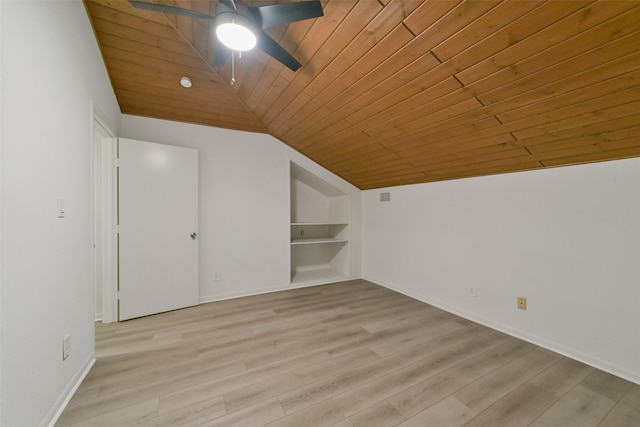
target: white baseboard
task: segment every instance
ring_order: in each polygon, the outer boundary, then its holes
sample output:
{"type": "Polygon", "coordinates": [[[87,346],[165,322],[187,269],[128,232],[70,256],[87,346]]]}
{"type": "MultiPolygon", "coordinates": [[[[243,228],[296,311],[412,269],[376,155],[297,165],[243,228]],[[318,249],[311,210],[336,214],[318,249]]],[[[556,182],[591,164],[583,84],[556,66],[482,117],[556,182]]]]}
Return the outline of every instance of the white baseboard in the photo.
{"type": "Polygon", "coordinates": [[[405,295],[409,297],[441,309],[469,320],[523,340],[604,371],[638,384],[640,384],[640,375],[587,354],[565,346],[559,343],[548,340],[538,336],[532,335],[526,332],[512,328],[502,323],[488,319],[439,301],[430,299],[406,290],[402,288],[381,282],[371,278],[363,276],[362,279],[405,295]]]}
{"type": "Polygon", "coordinates": [[[88,373],[96,361],[93,351],[87,360],[72,378],[51,409],[45,418],[40,424],[41,427],[47,426],[48,427],[54,427],[62,413],[88,373]]]}

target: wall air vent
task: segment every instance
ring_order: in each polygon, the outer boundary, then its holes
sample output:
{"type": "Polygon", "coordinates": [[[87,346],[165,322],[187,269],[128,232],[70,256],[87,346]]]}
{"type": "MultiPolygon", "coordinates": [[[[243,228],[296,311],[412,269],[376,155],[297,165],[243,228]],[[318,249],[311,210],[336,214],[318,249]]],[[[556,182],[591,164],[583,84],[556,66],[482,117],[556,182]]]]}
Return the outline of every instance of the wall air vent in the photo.
{"type": "Polygon", "coordinates": [[[380,201],[383,202],[389,202],[390,200],[390,192],[381,192],[380,195],[380,201]]]}

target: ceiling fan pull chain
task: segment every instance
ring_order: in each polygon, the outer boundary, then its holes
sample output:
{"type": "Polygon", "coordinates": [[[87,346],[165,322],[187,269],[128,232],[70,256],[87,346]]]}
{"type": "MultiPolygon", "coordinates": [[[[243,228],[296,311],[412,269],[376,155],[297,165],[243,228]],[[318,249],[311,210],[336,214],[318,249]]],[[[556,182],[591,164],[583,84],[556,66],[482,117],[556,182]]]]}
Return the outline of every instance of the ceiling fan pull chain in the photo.
{"type": "Polygon", "coordinates": [[[235,51],[232,50],[232,70],[231,85],[234,85],[235,83],[235,51]]]}

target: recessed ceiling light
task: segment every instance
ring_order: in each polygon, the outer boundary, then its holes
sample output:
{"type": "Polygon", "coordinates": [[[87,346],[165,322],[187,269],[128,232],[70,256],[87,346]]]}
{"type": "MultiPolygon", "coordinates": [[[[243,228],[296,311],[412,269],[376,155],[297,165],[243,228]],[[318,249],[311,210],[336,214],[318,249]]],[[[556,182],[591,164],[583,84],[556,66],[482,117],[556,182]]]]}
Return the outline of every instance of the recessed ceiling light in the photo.
{"type": "Polygon", "coordinates": [[[186,88],[190,88],[192,86],[192,82],[190,78],[186,76],[182,76],[184,77],[181,77],[180,82],[181,85],[186,88]]]}

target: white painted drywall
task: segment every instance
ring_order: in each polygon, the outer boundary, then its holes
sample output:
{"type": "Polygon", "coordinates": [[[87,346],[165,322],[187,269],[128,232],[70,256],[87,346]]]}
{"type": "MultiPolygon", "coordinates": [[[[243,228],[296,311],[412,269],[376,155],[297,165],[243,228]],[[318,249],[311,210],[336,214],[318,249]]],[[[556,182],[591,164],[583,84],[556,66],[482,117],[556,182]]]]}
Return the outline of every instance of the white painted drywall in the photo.
{"type": "Polygon", "coordinates": [[[117,130],[120,113],[83,4],[79,1],[1,1],[1,87],[2,99],[1,122],[1,287],[1,373],[0,398],[2,411],[0,426],[37,426],[51,423],[78,381],[93,361],[94,341],[94,309],[92,267],[92,105],[110,127],[117,130]],[[62,362],[62,337],[71,333],[71,356],[62,362]],[[65,198],[66,218],[57,219],[58,197],[65,198]]]}
{"type": "Polygon", "coordinates": [[[363,277],[479,322],[527,339],[634,381],[640,382],[640,211],[640,158],[586,165],[367,191],[363,192],[363,277]],[[516,309],[516,296],[527,297],[527,311],[516,309]],[[391,191],[391,202],[379,202],[380,191],[391,191]],[[469,297],[469,286],[477,286],[477,298],[469,297]]]}
{"type": "Polygon", "coordinates": [[[353,213],[358,242],[353,245],[357,262],[352,270],[354,278],[360,276],[359,229],[360,207],[359,190],[304,157],[269,135],[229,130],[168,121],[123,115],[120,137],[195,148],[199,151],[199,264],[200,298],[203,302],[290,288],[289,245],[290,212],[289,207],[289,161],[295,160],[334,185],[354,194],[353,213]],[[213,280],[217,272],[219,281],[213,280]]]}

